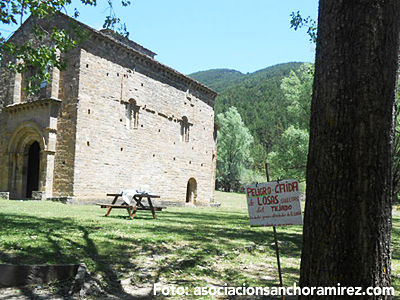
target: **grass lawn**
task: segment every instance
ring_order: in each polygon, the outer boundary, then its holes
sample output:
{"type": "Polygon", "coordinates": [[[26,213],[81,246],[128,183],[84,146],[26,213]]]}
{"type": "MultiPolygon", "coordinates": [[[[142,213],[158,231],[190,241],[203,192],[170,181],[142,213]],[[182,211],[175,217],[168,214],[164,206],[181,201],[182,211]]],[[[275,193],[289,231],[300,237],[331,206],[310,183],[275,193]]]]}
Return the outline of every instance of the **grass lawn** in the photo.
{"type": "MultiPolygon", "coordinates": [[[[105,210],[95,206],[72,205],[43,201],[12,201],[0,200],[0,262],[16,264],[61,263],[85,263],[91,275],[100,280],[103,288],[107,293],[116,295],[124,292],[122,285],[128,279],[129,283],[142,286],[156,281],[166,285],[173,284],[188,287],[190,291],[196,286],[243,286],[278,286],[278,277],[272,228],[250,228],[248,219],[245,195],[217,192],[216,201],[222,203],[220,208],[188,207],[171,207],[157,214],[159,220],[153,220],[150,212],[139,211],[134,220],[130,220],[125,210],[113,210],[109,217],[104,217],[105,210]]],[[[283,273],[284,286],[292,286],[299,278],[302,232],[301,226],[277,227],[283,273]]],[[[400,211],[393,211],[393,282],[397,295],[400,290],[400,281],[397,277],[400,272],[400,211]]],[[[212,299],[205,297],[193,297],[197,299],[212,299]]]]}

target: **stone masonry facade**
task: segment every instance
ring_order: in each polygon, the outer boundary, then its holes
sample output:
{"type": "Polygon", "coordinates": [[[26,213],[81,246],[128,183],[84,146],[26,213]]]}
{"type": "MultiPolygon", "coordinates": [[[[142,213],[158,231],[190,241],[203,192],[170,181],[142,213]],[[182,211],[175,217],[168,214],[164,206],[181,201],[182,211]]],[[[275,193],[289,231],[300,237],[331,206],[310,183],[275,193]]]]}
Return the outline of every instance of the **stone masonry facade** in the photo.
{"type": "MultiPolygon", "coordinates": [[[[43,26],[69,29],[73,26],[80,26],[88,32],[88,37],[73,50],[64,55],[67,60],[67,68],[61,71],[55,68],[50,69],[52,83],[43,85],[38,97],[29,98],[24,95],[24,75],[12,73],[5,66],[6,60],[2,61],[0,77],[0,191],[11,199],[37,198],[44,199],[59,199],[73,202],[88,203],[106,200],[106,193],[115,193],[128,188],[143,190],[160,195],[162,203],[208,205],[214,200],[216,161],[216,135],[214,123],[214,101],[217,94],[202,84],[154,60],[154,53],[131,41],[113,35],[108,31],[97,31],[64,15],[60,14],[50,20],[44,21],[43,26]]],[[[12,38],[16,40],[27,38],[32,20],[28,19],[12,38]]]]}

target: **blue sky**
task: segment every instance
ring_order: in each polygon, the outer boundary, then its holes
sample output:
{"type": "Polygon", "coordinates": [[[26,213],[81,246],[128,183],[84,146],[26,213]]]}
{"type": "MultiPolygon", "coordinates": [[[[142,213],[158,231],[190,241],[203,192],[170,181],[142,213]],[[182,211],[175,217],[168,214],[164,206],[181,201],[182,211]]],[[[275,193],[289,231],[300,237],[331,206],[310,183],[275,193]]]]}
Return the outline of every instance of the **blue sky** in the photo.
{"type": "MultiPolygon", "coordinates": [[[[131,0],[131,5],[125,8],[120,7],[119,0],[115,0],[115,12],[126,24],[130,33],[130,39],[157,53],[156,59],[165,64],[185,74],[216,68],[226,68],[238,70],[244,73],[251,72],[280,63],[292,61],[313,61],[315,55],[313,46],[310,42],[305,30],[295,31],[290,28],[290,13],[299,11],[305,16],[310,16],[317,20],[318,0],[131,0]]],[[[98,0],[99,4],[95,9],[79,6],[80,15],[79,20],[96,29],[101,29],[105,17],[107,13],[105,0],[98,0]]],[[[68,13],[73,15],[73,7],[68,7],[68,13]]],[[[75,0],[73,4],[79,3],[75,0]]]]}

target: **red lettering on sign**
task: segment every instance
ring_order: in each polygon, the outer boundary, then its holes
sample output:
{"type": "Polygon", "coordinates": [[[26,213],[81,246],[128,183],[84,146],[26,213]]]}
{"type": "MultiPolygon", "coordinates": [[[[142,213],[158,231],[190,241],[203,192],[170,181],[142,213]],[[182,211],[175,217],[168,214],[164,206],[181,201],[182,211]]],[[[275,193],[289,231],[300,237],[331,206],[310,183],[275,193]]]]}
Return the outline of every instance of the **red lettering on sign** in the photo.
{"type": "Polygon", "coordinates": [[[277,184],[275,188],[275,193],[281,193],[290,192],[294,192],[299,190],[298,186],[298,182],[296,180],[295,182],[291,182],[281,183],[277,184]]]}
{"type": "Polygon", "coordinates": [[[272,211],[274,212],[291,210],[292,209],[292,205],[280,205],[278,206],[271,206],[272,211]]]}
{"type": "Polygon", "coordinates": [[[277,195],[273,196],[263,196],[262,198],[258,197],[257,199],[258,203],[259,206],[264,205],[277,204],[279,203],[277,195]]]}
{"type": "Polygon", "coordinates": [[[269,186],[268,188],[264,187],[259,187],[261,188],[247,188],[246,192],[247,194],[247,196],[255,197],[256,196],[261,196],[266,195],[271,193],[271,189],[269,186]]]}

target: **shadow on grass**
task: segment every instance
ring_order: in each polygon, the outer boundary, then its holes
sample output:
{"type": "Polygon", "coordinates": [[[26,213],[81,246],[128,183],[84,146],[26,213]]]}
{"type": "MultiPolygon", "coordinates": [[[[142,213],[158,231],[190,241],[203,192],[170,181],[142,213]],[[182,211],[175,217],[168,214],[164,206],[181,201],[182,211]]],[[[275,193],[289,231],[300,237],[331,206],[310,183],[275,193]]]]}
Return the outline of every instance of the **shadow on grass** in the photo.
{"type": "MultiPolygon", "coordinates": [[[[0,260],[5,263],[17,264],[77,263],[81,262],[84,258],[88,258],[93,265],[95,271],[104,274],[105,286],[106,292],[113,295],[123,296],[126,299],[137,299],[125,293],[118,278],[117,274],[112,266],[112,261],[108,256],[100,255],[97,246],[90,237],[90,233],[95,231],[96,228],[79,225],[74,220],[62,218],[58,219],[51,219],[35,217],[24,218],[18,215],[4,215],[0,214],[0,231],[4,234],[23,232],[29,234],[31,238],[42,238],[41,243],[30,245],[24,248],[17,242],[13,247],[4,250],[5,245],[1,245],[0,260]],[[66,245],[73,249],[74,248],[80,250],[79,253],[69,253],[64,250],[66,245]],[[68,233],[72,234],[74,232],[78,232],[81,237],[78,241],[72,239],[68,233]],[[3,252],[11,249],[10,253],[3,252]]],[[[36,295],[33,288],[23,286],[20,290],[22,294],[30,299],[41,299],[40,295],[36,295]]],[[[136,266],[131,265],[127,258],[122,262],[128,267],[134,268],[136,266]]],[[[60,291],[59,296],[65,297],[65,291],[60,291]]]]}
{"type": "MultiPolygon", "coordinates": [[[[223,240],[226,246],[231,245],[233,249],[238,244],[234,241],[242,240],[248,243],[254,242],[257,244],[266,244],[271,245],[274,241],[272,228],[250,228],[249,221],[247,216],[241,213],[234,213],[218,212],[218,214],[198,211],[200,212],[169,212],[161,219],[171,225],[160,224],[156,229],[165,233],[174,232],[178,234],[187,240],[196,241],[208,242],[212,243],[216,240],[223,240]],[[185,226],[173,226],[177,221],[185,226]]],[[[278,229],[277,237],[279,241],[285,241],[285,245],[290,244],[290,247],[281,247],[283,252],[287,254],[296,255],[300,254],[302,239],[301,232],[291,233],[284,229],[278,229]]]]}
{"type": "MultiPolygon", "coordinates": [[[[158,220],[153,220],[151,214],[140,213],[133,221],[128,217],[116,215],[105,218],[99,215],[94,223],[67,218],[50,218],[30,216],[15,214],[0,214],[0,231],[4,234],[17,237],[0,244],[0,261],[7,263],[19,264],[58,263],[79,263],[83,261],[87,264],[91,273],[98,273],[103,275],[104,287],[107,293],[120,296],[124,295],[129,300],[129,295],[124,293],[120,280],[120,269],[140,271],[137,266],[132,262],[132,258],[139,256],[150,257],[154,255],[173,254],[177,257],[160,265],[160,272],[168,272],[172,270],[184,271],[199,265],[206,264],[211,257],[227,255],[233,255],[234,250],[246,244],[254,243],[262,245],[269,245],[272,250],[273,238],[272,229],[250,228],[247,215],[239,212],[233,212],[198,210],[188,210],[186,211],[167,211],[157,214],[158,220]],[[121,229],[122,234],[114,234],[117,229],[121,229]],[[143,233],[140,237],[135,236],[138,232],[143,233]],[[172,244],[182,242],[183,246],[172,244]]],[[[301,232],[293,232],[289,230],[278,230],[278,239],[287,243],[280,247],[281,253],[287,256],[300,257],[301,245],[301,232]]],[[[31,297],[30,292],[26,290],[26,296],[31,297]]]]}

